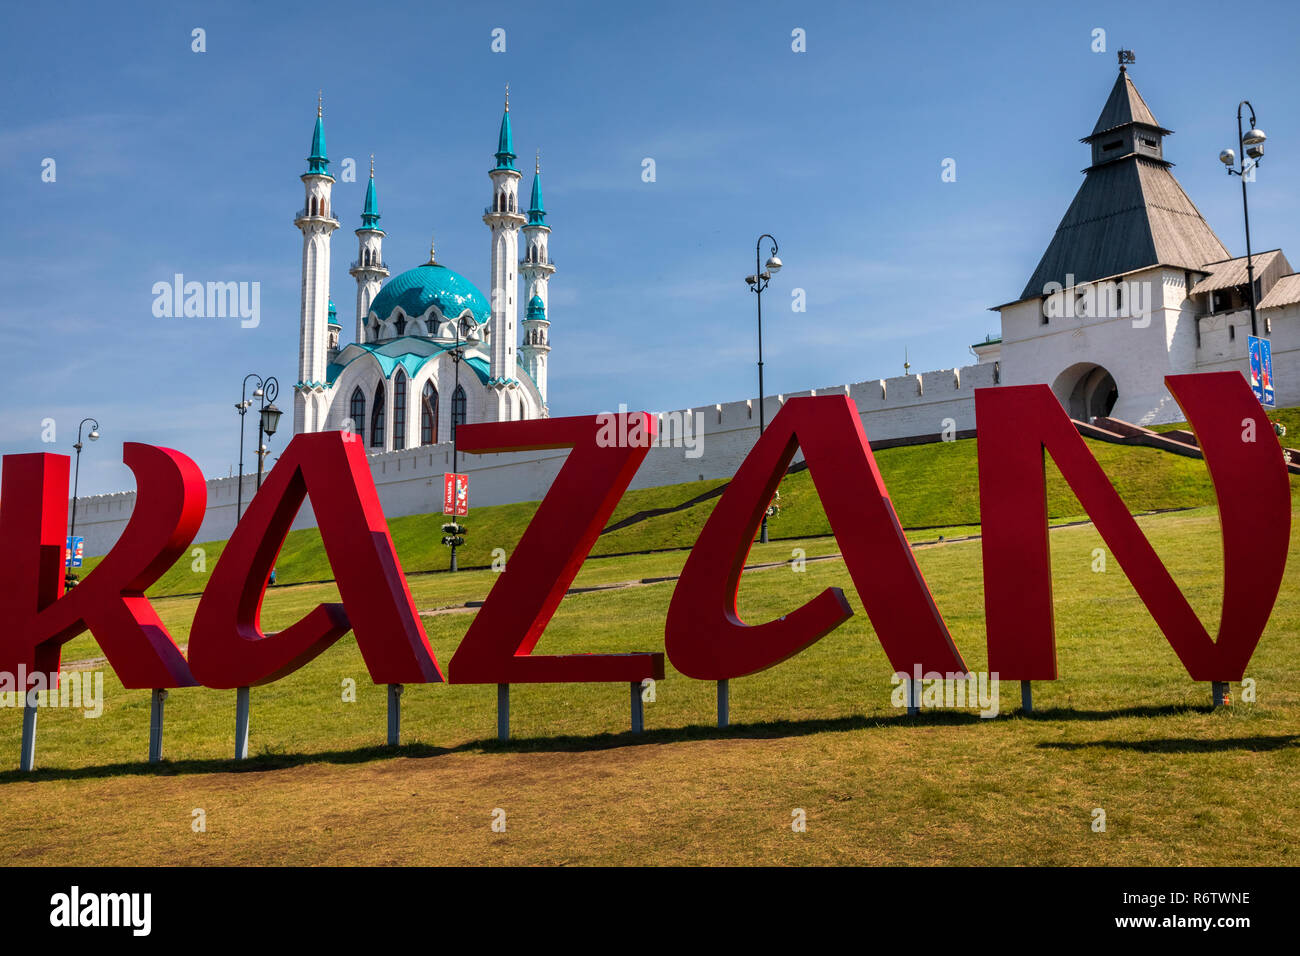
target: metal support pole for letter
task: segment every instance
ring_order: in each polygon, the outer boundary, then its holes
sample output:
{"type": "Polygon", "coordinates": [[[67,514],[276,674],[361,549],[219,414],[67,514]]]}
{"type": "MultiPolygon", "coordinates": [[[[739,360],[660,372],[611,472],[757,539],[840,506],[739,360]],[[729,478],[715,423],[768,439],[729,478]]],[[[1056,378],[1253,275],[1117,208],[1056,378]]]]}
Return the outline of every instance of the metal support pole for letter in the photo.
{"type": "Polygon", "coordinates": [[[162,758],[162,749],[164,718],[164,703],[168,696],[167,690],[160,688],[156,688],[151,691],[149,752],[149,763],[159,763],[162,758]]]}
{"type": "Polygon", "coordinates": [[[400,741],[400,727],[401,721],[400,698],[403,691],[403,684],[388,684],[388,704],[387,741],[389,746],[398,746],[400,741]]]}
{"type": "Polygon", "coordinates": [[[29,695],[23,693],[23,715],[20,769],[25,772],[34,770],[35,743],[38,708],[29,699],[29,695]]]}
{"type": "Polygon", "coordinates": [[[1027,680],[1021,680],[1021,705],[1022,711],[1028,713],[1033,711],[1032,690],[1032,682],[1027,680]]]}
{"type": "Polygon", "coordinates": [[[915,716],[919,715],[921,707],[921,684],[920,680],[910,677],[906,678],[907,696],[907,712],[908,716],[915,716]]]}
{"type": "Polygon", "coordinates": [[[639,681],[630,683],[631,730],[635,734],[641,734],[644,728],[642,686],[639,681]]]}
{"type": "Polygon", "coordinates": [[[508,740],[510,736],[510,684],[497,684],[497,731],[498,739],[502,741],[508,740]]]}
{"type": "Polygon", "coordinates": [[[717,682],[717,727],[722,728],[729,726],[729,680],[721,680],[717,682]]]}
{"type": "Polygon", "coordinates": [[[1229,687],[1229,683],[1216,681],[1212,683],[1212,703],[1214,707],[1220,707],[1230,704],[1229,687]]]}
{"type": "Polygon", "coordinates": [[[249,706],[250,688],[246,686],[237,689],[237,702],[235,752],[235,758],[240,760],[247,759],[248,755],[249,731],[249,706]]]}

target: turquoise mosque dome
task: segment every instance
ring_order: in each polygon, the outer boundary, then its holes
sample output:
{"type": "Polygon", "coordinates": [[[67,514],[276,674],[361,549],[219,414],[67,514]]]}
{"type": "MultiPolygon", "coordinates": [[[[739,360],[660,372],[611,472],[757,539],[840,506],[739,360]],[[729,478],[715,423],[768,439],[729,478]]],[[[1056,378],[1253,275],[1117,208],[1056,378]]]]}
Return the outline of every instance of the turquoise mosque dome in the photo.
{"type": "Polygon", "coordinates": [[[476,286],[462,275],[440,264],[430,262],[401,273],[385,284],[372,301],[370,310],[381,319],[388,320],[398,308],[408,317],[417,318],[424,314],[431,305],[436,306],[445,319],[456,319],[468,309],[476,323],[483,324],[489,320],[490,310],[488,300],[476,286]]]}

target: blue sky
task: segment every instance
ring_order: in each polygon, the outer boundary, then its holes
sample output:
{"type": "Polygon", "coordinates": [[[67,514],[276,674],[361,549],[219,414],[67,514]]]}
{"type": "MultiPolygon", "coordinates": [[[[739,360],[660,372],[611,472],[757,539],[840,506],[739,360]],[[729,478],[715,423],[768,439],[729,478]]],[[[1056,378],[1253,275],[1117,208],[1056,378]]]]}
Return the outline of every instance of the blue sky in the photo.
{"type": "Polygon", "coordinates": [[[369,153],[375,152],[386,259],[395,272],[423,263],[434,231],[441,261],[485,287],[490,243],[482,216],[506,81],[521,167],[540,147],[557,274],[551,285],[551,414],[591,414],[621,404],[658,411],[755,395],[755,303],[744,284],[759,233],[776,234],[786,266],[765,295],[766,388],[773,393],[901,374],[905,348],[915,371],[969,363],[968,346],[998,328],[991,306],[1017,297],[1077,188],[1088,157],[1083,144],[1116,76],[1115,49],[1136,49],[1135,82],[1160,121],[1177,132],[1165,145],[1178,179],[1231,250],[1244,253],[1239,189],[1215,159],[1235,138],[1235,104],[1249,96],[1271,140],[1251,197],[1255,249],[1285,246],[1300,265],[1296,233],[1300,121],[1293,4],[1256,2],[1233,37],[1222,4],[908,4],[680,3],[364,4],[313,3],[8,6],[0,17],[0,216],[0,327],[4,348],[0,452],[68,450],[82,416],[97,415],[105,438],[83,457],[82,492],[130,489],[119,443],[140,440],[182,449],[210,476],[227,475],[238,456],[238,388],[247,371],[278,376],[287,410],[296,373],[301,236],[293,226],[319,89],[323,88],[330,160],[356,159],[358,182],[336,184],[332,291],[350,339],[356,288],[350,275],[369,153]],[[234,319],[155,319],[151,286],[180,272],[191,280],[260,282],[262,324],[250,330],[234,319]],[[57,445],[40,442],[44,418],[56,420],[57,445]],[[206,30],[206,53],[191,52],[193,28],[206,30]],[[506,29],[506,53],[489,49],[496,27],[506,29]],[[1106,53],[1092,53],[1093,29],[1106,30],[1106,53]],[[806,30],[806,53],[791,51],[793,29],[806,30]],[[41,182],[44,158],[56,160],[56,182],[41,182]],[[956,160],[956,182],[941,181],[943,159],[956,160]],[[791,311],[793,289],[805,290],[807,311],[791,311]],[[656,182],[642,182],[644,158],[656,160],[656,182]]]}

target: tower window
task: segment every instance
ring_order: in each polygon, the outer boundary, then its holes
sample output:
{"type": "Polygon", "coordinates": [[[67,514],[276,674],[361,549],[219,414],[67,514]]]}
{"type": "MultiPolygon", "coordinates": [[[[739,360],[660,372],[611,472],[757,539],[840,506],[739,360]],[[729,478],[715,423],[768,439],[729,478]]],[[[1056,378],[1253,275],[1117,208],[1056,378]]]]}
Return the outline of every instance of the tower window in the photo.
{"type": "Polygon", "coordinates": [[[1229,338],[1230,341],[1235,341],[1235,326],[1231,325],[1228,326],[1229,338]]]}
{"type": "Polygon", "coordinates": [[[351,396],[349,414],[354,431],[360,441],[364,444],[365,406],[364,392],[357,386],[351,396]]]}
{"type": "Polygon", "coordinates": [[[407,383],[405,374],[399,369],[394,379],[394,393],[393,446],[394,450],[400,450],[405,448],[407,383]]]}
{"type": "Polygon", "coordinates": [[[395,323],[396,334],[400,336],[405,333],[406,324],[406,320],[404,316],[399,315],[395,323]]]}
{"type": "Polygon", "coordinates": [[[1111,142],[1103,145],[1103,151],[1111,151],[1122,146],[1124,140],[1115,140],[1111,142]]]}
{"type": "Polygon", "coordinates": [[[422,390],[421,407],[421,445],[431,445],[437,443],[438,427],[438,394],[431,382],[426,382],[422,390]]]}
{"type": "Polygon", "coordinates": [[[376,448],[383,448],[385,443],[385,390],[382,378],[376,386],[370,424],[371,434],[370,446],[376,448]]]}

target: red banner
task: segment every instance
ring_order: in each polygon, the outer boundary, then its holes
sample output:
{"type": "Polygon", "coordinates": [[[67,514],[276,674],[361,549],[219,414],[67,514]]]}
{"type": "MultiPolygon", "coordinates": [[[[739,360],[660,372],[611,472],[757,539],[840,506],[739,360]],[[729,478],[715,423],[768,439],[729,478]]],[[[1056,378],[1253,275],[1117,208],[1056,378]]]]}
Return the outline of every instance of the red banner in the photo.
{"type": "Polygon", "coordinates": [[[444,473],[444,505],[443,514],[450,516],[466,516],[468,512],[468,474],[444,473]]]}

